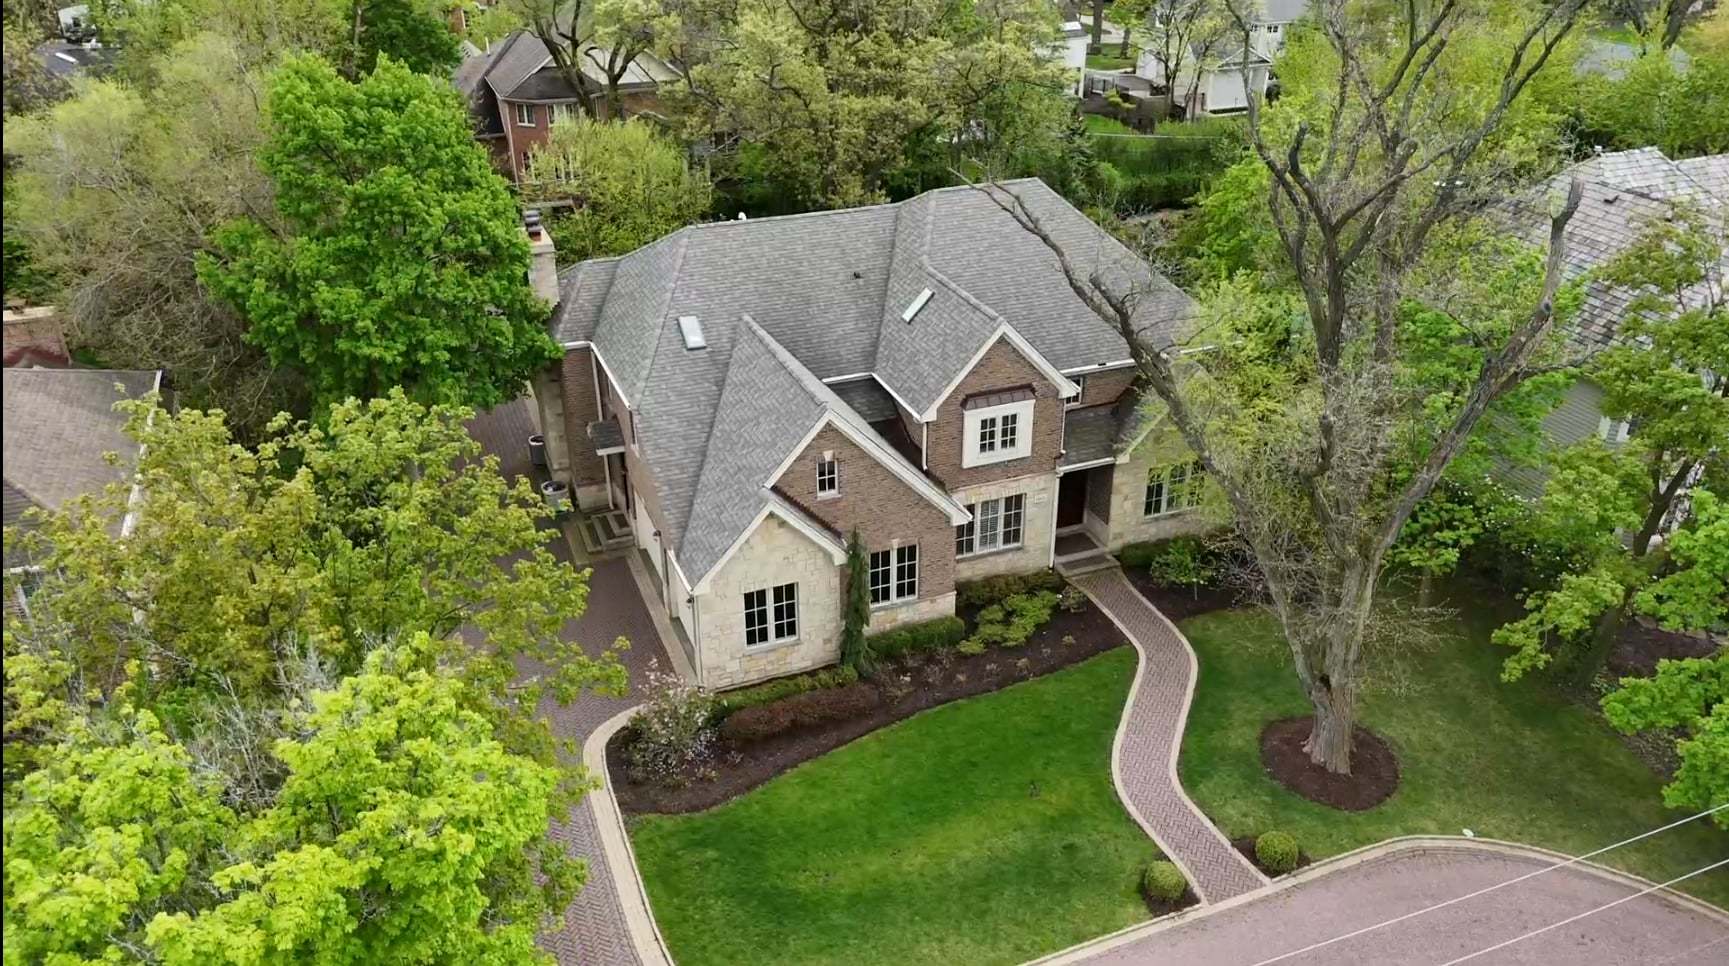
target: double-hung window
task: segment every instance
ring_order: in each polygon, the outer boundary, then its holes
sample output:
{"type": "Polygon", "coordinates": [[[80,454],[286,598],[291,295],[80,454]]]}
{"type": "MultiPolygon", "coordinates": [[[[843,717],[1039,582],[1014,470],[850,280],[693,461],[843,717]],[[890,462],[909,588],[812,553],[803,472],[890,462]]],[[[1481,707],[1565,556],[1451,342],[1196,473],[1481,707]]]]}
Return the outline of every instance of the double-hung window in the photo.
{"type": "Polygon", "coordinates": [[[873,606],[884,605],[915,598],[918,592],[918,546],[914,543],[886,550],[871,552],[869,560],[869,599],[873,606]]]}
{"type": "Polygon", "coordinates": [[[1190,509],[1199,504],[1204,483],[1204,469],[1199,461],[1150,469],[1143,504],[1144,516],[1157,516],[1175,513],[1190,509]]]}
{"type": "Polygon", "coordinates": [[[830,454],[826,454],[817,461],[816,471],[817,493],[818,497],[827,497],[838,496],[839,492],[838,479],[838,461],[830,454]]]}
{"type": "Polygon", "coordinates": [[[769,588],[747,591],[744,595],[744,626],[746,647],[789,640],[798,637],[797,583],[788,583],[769,588]]]}
{"type": "Polygon", "coordinates": [[[1025,494],[1014,494],[997,499],[984,500],[966,506],[974,519],[956,527],[956,556],[963,556],[1020,546],[1022,542],[1025,494]]]}
{"type": "Polygon", "coordinates": [[[526,103],[516,103],[515,108],[516,125],[520,126],[531,127],[537,126],[534,105],[526,103]]]}

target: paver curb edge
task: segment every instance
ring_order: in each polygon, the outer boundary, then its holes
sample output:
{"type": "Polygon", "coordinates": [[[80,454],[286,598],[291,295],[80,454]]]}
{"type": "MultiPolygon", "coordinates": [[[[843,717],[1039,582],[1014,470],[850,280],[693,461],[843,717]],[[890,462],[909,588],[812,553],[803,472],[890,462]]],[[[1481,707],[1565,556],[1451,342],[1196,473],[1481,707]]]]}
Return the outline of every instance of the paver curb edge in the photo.
{"type": "Polygon", "coordinates": [[[606,858],[612,886],[619,899],[626,926],[639,959],[646,966],[672,966],[673,959],[655,920],[621,813],[611,791],[612,783],[606,760],[606,746],[613,735],[627,724],[641,706],[625,710],[607,720],[584,740],[583,765],[600,780],[600,786],[590,791],[586,799],[595,812],[596,826],[606,858]]]}

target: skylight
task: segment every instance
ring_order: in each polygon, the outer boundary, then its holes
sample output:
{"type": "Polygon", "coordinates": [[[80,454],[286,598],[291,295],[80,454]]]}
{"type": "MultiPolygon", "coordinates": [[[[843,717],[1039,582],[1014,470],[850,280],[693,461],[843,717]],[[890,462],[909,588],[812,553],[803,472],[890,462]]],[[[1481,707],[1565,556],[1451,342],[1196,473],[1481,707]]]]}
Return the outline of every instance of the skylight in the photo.
{"type": "Polygon", "coordinates": [[[686,350],[698,350],[706,347],[706,342],[699,317],[689,315],[679,316],[678,323],[686,350]]]}
{"type": "Polygon", "coordinates": [[[924,288],[902,313],[903,321],[910,323],[929,301],[933,294],[932,289],[924,288]]]}

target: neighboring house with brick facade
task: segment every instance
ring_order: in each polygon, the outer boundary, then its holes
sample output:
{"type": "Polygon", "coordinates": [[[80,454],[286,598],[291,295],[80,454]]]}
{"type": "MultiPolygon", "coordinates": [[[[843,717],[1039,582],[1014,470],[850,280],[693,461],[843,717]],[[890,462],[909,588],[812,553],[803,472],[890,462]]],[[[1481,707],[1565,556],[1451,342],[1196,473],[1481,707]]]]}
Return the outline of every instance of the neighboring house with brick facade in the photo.
{"type": "MultiPolygon", "coordinates": [[[[551,326],[566,355],[534,383],[552,472],[570,484],[582,508],[624,513],[653,574],[663,606],[704,686],[726,688],[831,663],[838,659],[846,542],[856,530],[868,554],[873,631],[954,613],[956,582],[1052,566],[1059,536],[1106,547],[1194,530],[1200,478],[1153,408],[1140,406],[1126,344],[1070,291],[1052,254],[977,189],[951,187],[889,205],[687,227],[624,257],[586,261],[554,274],[551,239],[535,232],[536,286],[556,307],[551,326]]],[[[1079,265],[1144,287],[1138,310],[1149,339],[1176,339],[1192,312],[1192,301],[1039,181],[1009,182],[1079,265]]]]}
{"type": "MultiPolygon", "coordinates": [[[[530,151],[548,140],[553,124],[580,113],[582,95],[564,79],[540,38],[525,30],[517,30],[483,51],[465,58],[453,74],[453,83],[466,100],[475,126],[476,138],[488,147],[497,166],[519,184],[523,179],[530,151]]],[[[625,116],[658,111],[658,86],[675,78],[674,70],[651,53],[643,52],[632,62],[620,85],[625,116]]],[[[588,55],[605,60],[604,52],[591,47],[582,58],[584,72],[600,87],[604,86],[604,74],[588,55]]],[[[607,109],[603,97],[595,96],[594,109],[603,117],[607,109]]]]}

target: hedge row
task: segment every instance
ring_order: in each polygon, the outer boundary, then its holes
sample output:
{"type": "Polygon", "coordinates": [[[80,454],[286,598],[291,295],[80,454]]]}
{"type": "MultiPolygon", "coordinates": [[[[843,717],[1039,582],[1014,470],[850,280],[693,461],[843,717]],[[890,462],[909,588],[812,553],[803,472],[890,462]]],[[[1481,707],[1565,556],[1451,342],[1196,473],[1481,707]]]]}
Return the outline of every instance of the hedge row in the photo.
{"type": "Polygon", "coordinates": [[[873,654],[879,659],[891,659],[906,653],[935,650],[952,647],[966,636],[966,628],[963,620],[955,616],[945,616],[928,621],[904,626],[870,636],[868,640],[873,654]]]}
{"type": "Polygon", "coordinates": [[[809,692],[843,687],[856,683],[859,677],[857,671],[851,667],[837,666],[810,673],[771,681],[766,683],[721,694],[716,699],[715,713],[717,718],[727,719],[736,712],[809,692]]]}
{"type": "Polygon", "coordinates": [[[999,603],[1014,596],[1045,591],[1061,591],[1067,584],[1061,576],[1050,569],[1026,574],[1001,575],[973,581],[958,583],[956,587],[957,605],[963,608],[985,607],[999,603]]]}
{"type": "Polygon", "coordinates": [[[741,709],[727,717],[721,725],[721,734],[731,740],[741,742],[760,741],[796,728],[855,717],[875,708],[881,701],[881,694],[874,686],[864,683],[853,683],[844,686],[814,690],[764,704],[741,709]]]}

